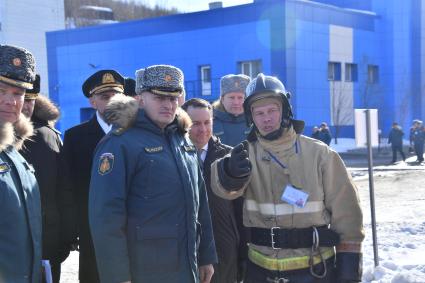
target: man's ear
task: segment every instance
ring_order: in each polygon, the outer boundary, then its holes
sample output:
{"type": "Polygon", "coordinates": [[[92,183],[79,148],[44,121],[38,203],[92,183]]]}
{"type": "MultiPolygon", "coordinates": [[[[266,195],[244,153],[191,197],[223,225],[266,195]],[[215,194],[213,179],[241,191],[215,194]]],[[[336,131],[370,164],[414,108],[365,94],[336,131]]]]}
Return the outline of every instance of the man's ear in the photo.
{"type": "Polygon", "coordinates": [[[89,96],[89,101],[91,106],[95,109],[97,110],[97,107],[96,102],[93,96],[91,96],[90,98],[89,96]]]}

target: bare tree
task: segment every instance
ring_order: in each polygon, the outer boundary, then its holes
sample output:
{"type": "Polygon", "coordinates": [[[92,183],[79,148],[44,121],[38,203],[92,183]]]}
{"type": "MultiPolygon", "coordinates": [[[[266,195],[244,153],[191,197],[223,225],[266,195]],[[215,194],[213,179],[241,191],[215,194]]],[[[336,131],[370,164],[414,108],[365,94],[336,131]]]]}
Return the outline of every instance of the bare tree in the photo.
{"type": "Polygon", "coordinates": [[[399,113],[396,113],[398,116],[399,121],[398,122],[402,125],[406,122],[407,118],[408,111],[410,104],[412,93],[411,87],[408,84],[406,79],[400,79],[402,80],[398,83],[402,91],[401,92],[402,97],[399,105],[398,106],[399,113]]]}
{"type": "Polygon", "coordinates": [[[332,124],[335,129],[335,134],[334,136],[335,144],[338,144],[338,138],[340,134],[341,126],[351,124],[353,119],[352,116],[352,104],[348,98],[347,100],[347,83],[342,82],[333,80],[331,83],[331,112],[332,124]]]}

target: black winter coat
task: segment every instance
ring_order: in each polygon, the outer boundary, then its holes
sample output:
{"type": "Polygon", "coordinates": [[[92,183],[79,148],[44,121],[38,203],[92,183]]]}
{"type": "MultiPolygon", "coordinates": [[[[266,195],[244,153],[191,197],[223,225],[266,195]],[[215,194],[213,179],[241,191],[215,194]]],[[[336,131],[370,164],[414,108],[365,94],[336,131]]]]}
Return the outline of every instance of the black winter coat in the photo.
{"type": "Polygon", "coordinates": [[[35,174],[40,190],[42,217],[42,258],[54,261],[58,261],[63,258],[61,241],[60,236],[60,214],[58,201],[59,199],[59,156],[62,146],[60,134],[53,126],[54,121],[59,118],[59,110],[45,97],[39,97],[36,102],[33,114],[31,118],[34,129],[34,135],[29,139],[24,142],[24,145],[20,152],[25,159],[35,168],[35,174]]]}
{"type": "Polygon", "coordinates": [[[318,136],[320,140],[329,146],[332,139],[332,137],[330,133],[329,129],[321,129],[318,136]]]}
{"type": "Polygon", "coordinates": [[[42,259],[57,260],[61,257],[60,254],[61,245],[60,238],[60,214],[58,206],[58,171],[59,153],[62,147],[62,143],[58,132],[45,121],[33,117],[34,135],[24,143],[24,149],[21,150],[21,153],[24,157],[35,169],[35,174],[40,190],[42,214],[42,259]]]}
{"type": "Polygon", "coordinates": [[[401,147],[403,143],[402,140],[402,139],[404,135],[403,130],[402,132],[401,128],[392,128],[389,134],[388,141],[392,146],[393,147],[401,147]]]}
{"type": "Polygon", "coordinates": [[[233,201],[223,199],[214,194],[211,189],[211,164],[216,160],[223,157],[230,152],[231,148],[221,143],[219,139],[213,136],[209,141],[207,154],[203,166],[203,174],[206,185],[213,228],[213,232],[219,261],[214,267],[214,274],[211,281],[213,283],[232,283],[236,282],[238,263],[239,235],[237,224],[236,213],[233,201]]]}
{"type": "Polygon", "coordinates": [[[77,217],[79,244],[80,251],[79,266],[79,278],[81,282],[93,283],[100,282],[98,274],[93,244],[89,228],[88,213],[88,203],[90,179],[93,155],[97,144],[105,134],[94,115],[90,120],[67,130],[64,136],[64,144],[62,154],[65,169],[64,171],[65,179],[64,183],[67,187],[67,190],[72,192],[71,196],[75,199],[77,212],[77,217]]]}

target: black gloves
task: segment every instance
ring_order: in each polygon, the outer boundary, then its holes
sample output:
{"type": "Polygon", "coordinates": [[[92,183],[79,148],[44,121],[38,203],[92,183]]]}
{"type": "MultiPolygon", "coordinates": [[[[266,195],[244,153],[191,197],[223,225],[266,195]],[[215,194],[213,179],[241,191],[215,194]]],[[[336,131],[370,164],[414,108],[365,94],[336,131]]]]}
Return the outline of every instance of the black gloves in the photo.
{"type": "Polygon", "coordinates": [[[218,174],[220,182],[224,189],[231,191],[236,191],[242,188],[248,179],[251,171],[251,163],[248,158],[248,142],[244,141],[233,148],[230,153],[230,157],[227,156],[220,160],[218,164],[218,174]]]}
{"type": "Polygon", "coordinates": [[[230,156],[225,167],[226,173],[232,177],[239,178],[243,178],[249,175],[251,171],[251,163],[248,158],[248,146],[247,142],[242,142],[234,147],[231,151],[230,156]]]}
{"type": "Polygon", "coordinates": [[[344,283],[350,283],[361,282],[362,272],[362,254],[360,253],[341,252],[336,254],[336,260],[337,282],[344,283]]]}

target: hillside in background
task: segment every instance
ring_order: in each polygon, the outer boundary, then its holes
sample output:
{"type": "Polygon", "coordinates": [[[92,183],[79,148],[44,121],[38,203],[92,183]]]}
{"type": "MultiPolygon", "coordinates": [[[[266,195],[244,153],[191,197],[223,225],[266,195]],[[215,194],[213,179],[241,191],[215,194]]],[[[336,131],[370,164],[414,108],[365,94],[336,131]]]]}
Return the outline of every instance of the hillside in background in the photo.
{"type": "MultiPolygon", "coordinates": [[[[113,13],[114,20],[120,22],[129,20],[149,18],[179,13],[179,12],[176,8],[169,9],[157,5],[153,7],[147,5],[142,3],[137,3],[133,0],[128,1],[106,0],[64,0],[65,6],[65,16],[68,22],[71,19],[76,19],[81,16],[80,7],[85,6],[94,6],[112,9],[113,13]]],[[[82,26],[77,24],[76,26],[82,26]]]]}

